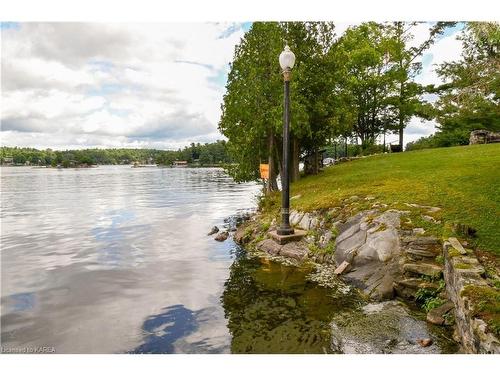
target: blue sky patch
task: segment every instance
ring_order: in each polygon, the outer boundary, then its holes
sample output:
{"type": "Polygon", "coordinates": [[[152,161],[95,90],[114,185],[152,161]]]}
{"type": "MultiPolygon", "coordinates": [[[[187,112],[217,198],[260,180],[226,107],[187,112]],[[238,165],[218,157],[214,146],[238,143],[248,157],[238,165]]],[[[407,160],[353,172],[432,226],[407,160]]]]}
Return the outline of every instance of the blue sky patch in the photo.
{"type": "Polygon", "coordinates": [[[16,29],[14,30],[20,29],[21,25],[19,22],[0,22],[0,30],[1,30],[16,29]]]}

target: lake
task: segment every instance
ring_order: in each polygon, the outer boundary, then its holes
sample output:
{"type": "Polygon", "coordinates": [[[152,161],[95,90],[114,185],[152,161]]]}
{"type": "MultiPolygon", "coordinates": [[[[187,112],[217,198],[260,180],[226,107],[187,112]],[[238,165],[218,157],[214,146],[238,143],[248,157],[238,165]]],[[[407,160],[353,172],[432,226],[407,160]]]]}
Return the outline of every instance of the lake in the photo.
{"type": "MultiPolygon", "coordinates": [[[[348,352],[345,345],[341,349],[332,344],[332,325],[342,328],[345,335],[351,324],[358,325],[359,311],[367,303],[353,293],[339,293],[334,289],[322,287],[311,280],[312,267],[294,268],[268,260],[250,256],[230,239],[219,243],[206,234],[213,225],[223,227],[225,219],[239,212],[255,208],[260,187],[257,183],[237,184],[220,169],[162,168],[132,168],[128,166],[101,166],[89,169],[40,169],[25,167],[1,168],[1,185],[1,336],[3,348],[31,348],[48,347],[59,353],[315,353],[348,352]]],[[[453,352],[453,346],[446,346],[450,335],[441,331],[428,332],[422,320],[415,319],[406,335],[434,335],[438,352],[453,352]]],[[[376,340],[391,340],[377,329],[376,340]]],[[[366,326],[374,326],[369,319],[366,326]]]]}

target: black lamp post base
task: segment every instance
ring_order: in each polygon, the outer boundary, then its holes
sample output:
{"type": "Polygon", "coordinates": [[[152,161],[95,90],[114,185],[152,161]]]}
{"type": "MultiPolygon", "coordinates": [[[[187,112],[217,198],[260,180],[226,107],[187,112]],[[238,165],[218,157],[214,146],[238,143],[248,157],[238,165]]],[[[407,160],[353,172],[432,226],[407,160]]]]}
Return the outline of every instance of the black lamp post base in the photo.
{"type": "Polygon", "coordinates": [[[290,235],[294,234],[294,229],[292,227],[288,226],[289,227],[279,227],[276,232],[277,232],[278,235],[290,235]]]}
{"type": "Polygon", "coordinates": [[[277,230],[273,231],[271,231],[268,233],[271,238],[276,242],[281,245],[283,245],[290,242],[300,241],[301,239],[307,235],[307,231],[296,229],[290,234],[280,234],[277,230]]]}

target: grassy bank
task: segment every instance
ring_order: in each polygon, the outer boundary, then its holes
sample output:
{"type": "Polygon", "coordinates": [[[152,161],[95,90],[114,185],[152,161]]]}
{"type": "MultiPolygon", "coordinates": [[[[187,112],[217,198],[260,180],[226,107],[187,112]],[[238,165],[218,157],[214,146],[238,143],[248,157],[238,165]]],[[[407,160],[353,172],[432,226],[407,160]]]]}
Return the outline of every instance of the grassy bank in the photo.
{"type": "MultiPolygon", "coordinates": [[[[395,154],[377,155],[341,164],[327,168],[317,176],[309,176],[291,185],[291,193],[293,197],[291,203],[292,209],[310,211],[341,206],[344,200],[355,195],[361,197],[373,196],[376,200],[360,200],[359,209],[369,208],[376,201],[404,209],[408,209],[405,203],[442,207],[442,210],[431,215],[440,223],[435,224],[420,220],[421,216],[415,216],[415,224],[437,235],[450,235],[454,224],[461,224],[474,228],[477,234],[469,240],[473,245],[500,256],[500,144],[490,144],[423,150],[395,154]]],[[[270,199],[268,207],[279,207],[279,192],[270,199]]]]}

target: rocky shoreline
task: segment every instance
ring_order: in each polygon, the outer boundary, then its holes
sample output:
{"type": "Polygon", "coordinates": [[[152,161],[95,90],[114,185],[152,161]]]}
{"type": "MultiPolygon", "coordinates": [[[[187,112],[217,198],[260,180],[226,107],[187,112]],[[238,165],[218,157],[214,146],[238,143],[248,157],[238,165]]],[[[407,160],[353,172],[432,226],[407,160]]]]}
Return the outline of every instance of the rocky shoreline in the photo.
{"type": "MultiPolygon", "coordinates": [[[[370,300],[384,304],[397,298],[412,304],[418,303],[427,313],[427,322],[455,330],[454,337],[465,353],[500,353],[500,344],[497,334],[478,312],[477,305],[485,302],[470,296],[471,289],[480,287],[482,292],[494,299],[498,297],[498,289],[485,277],[486,273],[466,241],[451,237],[444,240],[428,234],[424,228],[415,226],[414,221],[426,222],[440,225],[440,208],[407,203],[391,208],[370,196],[363,198],[354,196],[345,200],[342,206],[319,212],[291,212],[290,221],[293,226],[307,231],[308,235],[303,240],[280,245],[268,236],[268,232],[277,228],[277,219],[263,212],[247,213],[238,216],[233,227],[217,234],[216,240],[224,240],[234,231],[233,239],[250,252],[264,255],[295,265],[310,262],[321,266],[330,277],[339,278],[349,285],[353,285],[370,300]],[[362,201],[364,207],[368,204],[370,208],[356,211],[362,201]]],[[[418,344],[423,347],[432,343],[423,341],[418,344]]]]}

